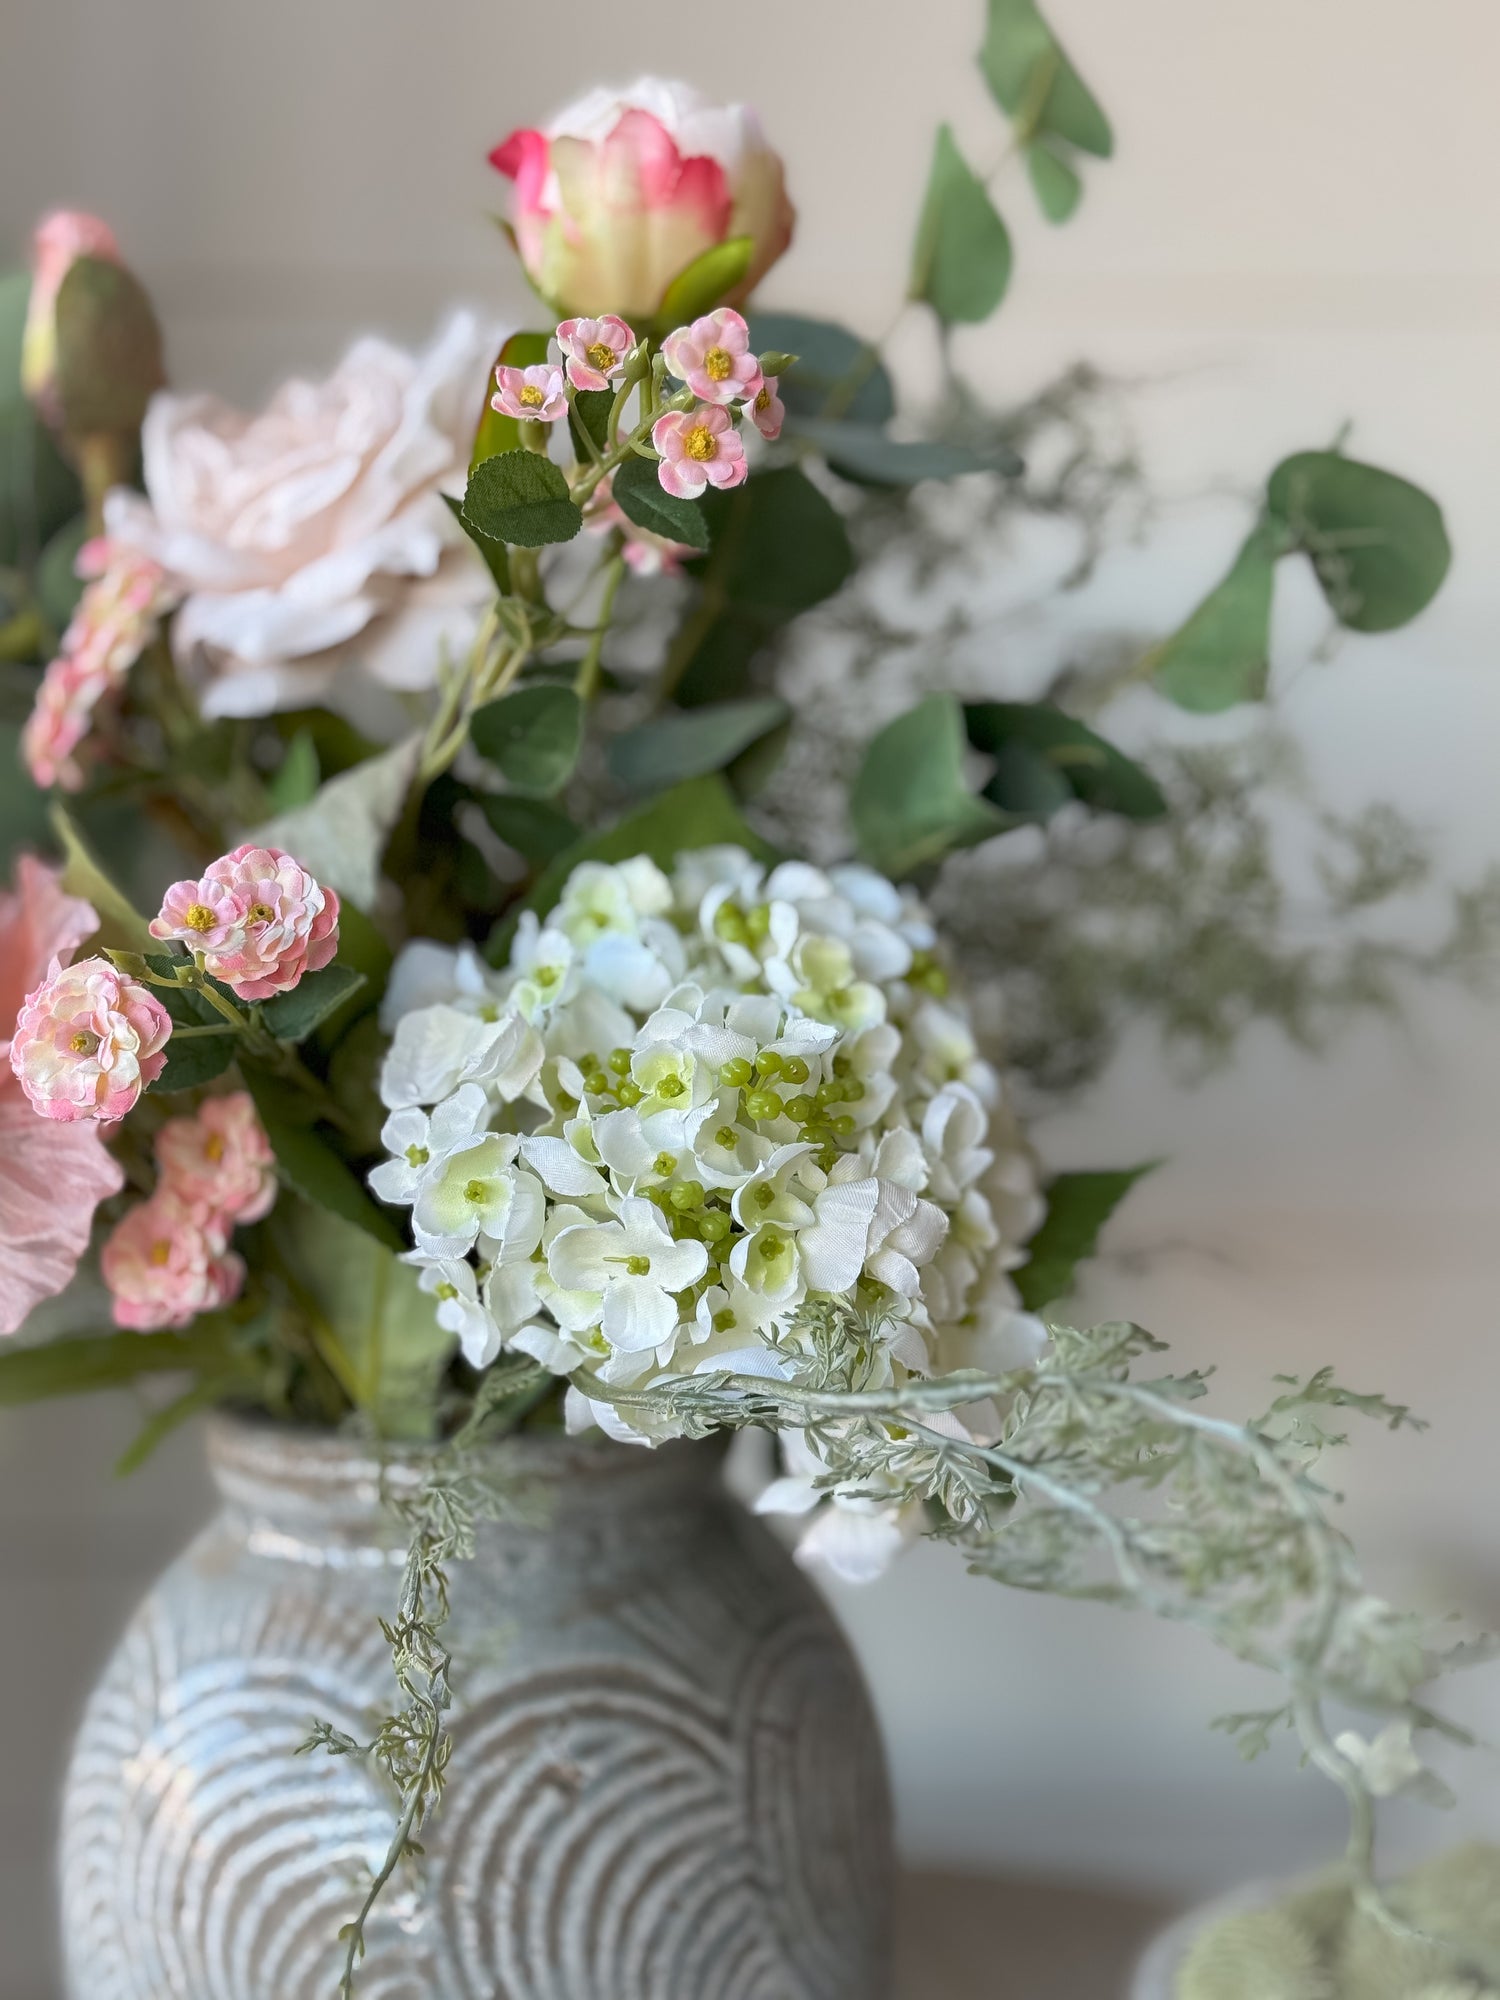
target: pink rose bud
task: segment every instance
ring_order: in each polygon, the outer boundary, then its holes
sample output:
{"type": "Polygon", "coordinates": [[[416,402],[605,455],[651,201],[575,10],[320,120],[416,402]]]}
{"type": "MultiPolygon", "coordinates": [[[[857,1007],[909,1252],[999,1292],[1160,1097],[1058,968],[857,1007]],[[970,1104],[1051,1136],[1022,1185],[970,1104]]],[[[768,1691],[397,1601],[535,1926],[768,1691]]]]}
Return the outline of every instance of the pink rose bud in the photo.
{"type": "Polygon", "coordinates": [[[236,1226],[261,1220],[276,1202],[277,1186],[273,1152],[249,1094],[241,1091],[208,1099],[193,1115],[170,1119],[157,1135],[155,1148],[160,1184],[205,1226],[227,1235],[236,1226]]]}
{"type": "Polygon", "coordinates": [[[130,1330],[147,1331],[181,1328],[202,1312],[218,1309],[238,1295],[246,1278],[244,1262],[227,1251],[225,1232],[195,1214],[168,1189],[159,1187],[150,1199],[131,1208],[109,1236],[101,1253],[101,1272],[112,1297],[112,1316],[116,1325],[130,1330]]]}
{"type": "Polygon", "coordinates": [[[743,444],[725,407],[710,404],[687,412],[669,410],[652,427],[652,444],[660,455],[658,470],[660,484],[668,493],[681,498],[697,498],[708,485],[729,490],[743,482],[748,471],[743,444]]]}
{"type": "Polygon", "coordinates": [[[786,195],[781,158],[767,146],[755,114],[743,106],[716,106],[687,84],[645,77],[622,94],[598,89],[557,115],[545,130],[518,129],[491,152],[491,163],[515,183],[510,214],[519,254],[532,285],[562,316],[618,312],[639,320],[658,314],[669,284],[702,255],[730,238],[751,238],[750,268],[728,296],[742,300],[790,242],[794,217],[786,195]]]}
{"type": "Polygon", "coordinates": [[[773,441],[780,437],[786,414],[785,407],[778,394],[778,377],[765,377],[755,397],[746,404],[746,412],[762,437],[768,441],[773,441]]]}
{"type": "Polygon", "coordinates": [[[602,391],[622,376],[626,358],[636,344],[636,335],[624,320],[610,313],[600,318],[574,318],[563,321],[556,329],[556,337],[564,355],[567,377],[577,390],[602,391]]]}
{"type": "Polygon", "coordinates": [[[517,419],[551,423],[566,415],[568,408],[563,370],[549,363],[520,368],[501,364],[494,371],[499,392],[491,397],[491,407],[500,414],[517,419]]]}
{"type": "Polygon", "coordinates": [[[168,890],[160,912],[149,927],[153,937],[181,941],[202,959],[204,969],[245,1001],[260,1001],[295,988],[305,973],[324,968],[337,951],[339,899],[333,889],[324,889],[289,853],[246,843],[213,863],[199,881],[179,881],[168,890]]]}
{"type": "Polygon", "coordinates": [[[56,421],[57,332],[56,301],[64,279],[78,258],[85,256],[116,264],[121,261],[118,243],[110,227],[100,219],[85,212],[62,210],[47,215],[37,226],[32,241],[32,281],[22,341],[20,376],[23,393],[41,406],[49,421],[56,421]]]}
{"type": "Polygon", "coordinates": [[[724,405],[756,398],[763,383],[759,360],[750,350],[748,325],[739,313],[723,306],[668,335],[661,347],[668,369],[703,402],[724,405]]]}
{"type": "Polygon", "coordinates": [[[173,1026],[164,1006],[147,989],[100,958],[89,958],[62,968],[54,958],[46,979],[25,998],[10,1047],[11,1066],[34,1109],[45,1117],[65,1122],[88,1118],[106,1122],[122,1119],[166,1064],[164,1050],[173,1026]]]}

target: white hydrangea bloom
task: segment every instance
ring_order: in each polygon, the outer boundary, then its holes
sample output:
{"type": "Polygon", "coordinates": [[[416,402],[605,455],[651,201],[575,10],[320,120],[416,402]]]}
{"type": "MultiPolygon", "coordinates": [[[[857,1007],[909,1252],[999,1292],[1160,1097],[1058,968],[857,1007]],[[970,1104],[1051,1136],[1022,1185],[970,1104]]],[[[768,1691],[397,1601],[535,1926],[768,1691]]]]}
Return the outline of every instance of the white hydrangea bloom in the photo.
{"type": "MultiPolygon", "coordinates": [[[[932,923],[918,899],[865,868],[764,867],[741,849],[720,846],[682,855],[670,877],[648,858],[578,866],[549,916],[521,919],[506,968],[490,970],[470,948],[412,943],[397,961],[382,1018],[392,1040],[381,1078],[389,1158],[370,1177],[380,1199],[410,1208],[423,1286],[476,1367],[511,1348],[570,1378],[567,1424],[643,1444],[667,1434],[665,1422],[626,1415],[597,1391],[720,1369],[794,1380],[809,1358],[800,1309],[829,1294],[847,1297],[878,1330],[875,1375],[887,1381],[963,1366],[1000,1371],[1033,1359],[1046,1332],[1020,1305],[1009,1276],[1042,1212],[1033,1167],[999,1075],[979,1049],[965,1004],[950,990],[932,923]]],[[[795,1432],[783,1439],[786,1472],[761,1504],[810,1517],[802,1554],[861,1577],[882,1566],[915,1524],[868,1492],[824,1491],[816,1452],[795,1432]]],[[[996,1418],[982,1403],[954,1418],[982,1435],[996,1418]]]]}

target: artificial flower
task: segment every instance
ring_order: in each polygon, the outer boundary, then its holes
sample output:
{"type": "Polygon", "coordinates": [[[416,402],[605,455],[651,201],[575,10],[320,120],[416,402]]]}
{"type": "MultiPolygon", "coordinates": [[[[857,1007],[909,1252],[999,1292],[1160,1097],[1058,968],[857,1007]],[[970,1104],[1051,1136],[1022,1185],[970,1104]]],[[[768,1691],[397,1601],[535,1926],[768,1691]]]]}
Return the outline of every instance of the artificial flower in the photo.
{"type": "Polygon", "coordinates": [[[193,1114],[169,1119],[156,1136],[155,1155],[160,1176],[160,1185],[207,1226],[227,1231],[262,1219],[276,1202],[277,1186],[274,1155],[250,1095],[243,1090],[206,1099],[193,1114]]]}
{"type": "Polygon", "coordinates": [[[490,399],[491,407],[499,413],[515,419],[551,423],[566,416],[568,408],[564,371],[549,362],[520,368],[501,364],[495,368],[497,391],[490,399]]]}
{"type": "Polygon", "coordinates": [[[556,338],[564,355],[567,377],[576,389],[597,392],[608,387],[622,376],[627,357],[636,344],[636,337],[630,326],[615,314],[606,314],[598,318],[574,318],[563,321],[556,329],[556,338]]]}
{"type": "Polygon", "coordinates": [[[65,1123],[88,1118],[110,1123],[124,1117],[166,1064],[165,1048],[173,1025],[164,1007],[146,987],[115,969],[106,959],[90,958],[64,967],[54,958],[44,981],[26,996],[9,1049],[10,1064],[34,1110],[46,1118],[65,1123]]]}
{"type": "Polygon", "coordinates": [[[487,1132],[451,1152],[423,1180],[413,1208],[413,1231],[419,1247],[436,1255],[462,1255],[481,1236],[511,1255],[528,1256],[540,1240],[546,1204],[540,1183],[518,1166],[519,1142],[513,1135],[487,1132]]]}
{"type": "Polygon", "coordinates": [[[745,403],[746,413],[762,437],[768,441],[774,441],[780,437],[786,414],[785,406],[778,393],[778,377],[763,377],[757,392],[745,403]]]}
{"type": "Polygon", "coordinates": [[[119,245],[111,228],[101,219],[84,211],[58,210],[46,215],[34,230],[32,242],[32,279],[21,345],[20,379],[23,392],[40,407],[49,422],[58,420],[56,403],[57,349],[56,304],[63,282],[79,257],[88,257],[115,264],[120,261],[119,245]]]}
{"type": "Polygon", "coordinates": [[[742,484],[748,471],[743,444],[725,408],[709,404],[690,411],[668,411],[652,427],[652,442],[660,457],[658,476],[664,490],[678,498],[697,498],[709,485],[726,490],[742,484]]]}
{"type": "Polygon", "coordinates": [[[767,146],[754,113],[742,106],[715,106],[687,84],[644,77],[626,91],[595,90],[558,114],[544,130],[518,129],[490,153],[491,163],[515,183],[510,216],[519,253],[532,285],[560,314],[654,316],[672,280],[708,251],[734,237],[751,239],[750,265],[727,290],[732,301],[744,298],[786,248],[794,225],[780,158],[767,146]]]}
{"type": "Polygon", "coordinates": [[[307,972],[320,970],[334,958],[338,943],[339,896],[324,888],[285,851],[246,843],[212,863],[201,879],[173,884],[150,928],[153,936],[185,943],[201,958],[204,969],[245,1001],[259,1001],[293,989],[307,972]]]}
{"type": "Polygon", "coordinates": [[[670,373],[685,384],[702,403],[727,405],[739,401],[754,401],[764,384],[759,362],[750,348],[749,328],[742,315],[730,308],[721,307],[668,335],[661,346],[670,373]]]}
{"type": "Polygon", "coordinates": [[[430,1115],[413,1105],[392,1112],[382,1128],[381,1141],[392,1156],[372,1171],[368,1181],[380,1200],[393,1205],[412,1206],[426,1181],[441,1170],[452,1153],[486,1127],[489,1107],[483,1088],[469,1082],[436,1106],[430,1115]]]}
{"type": "Polygon", "coordinates": [[[674,1295],[699,1280],[708,1268],[708,1252],[701,1242],[674,1240],[663,1213],[644,1199],[625,1197],[620,1201],[618,1220],[577,1225],[554,1238],[547,1255],[549,1275],[566,1290],[601,1294],[600,1326],[606,1340],[614,1347],[631,1352],[655,1348],[668,1338],[680,1318],[674,1295]]]}
{"type": "Polygon", "coordinates": [[[225,1233],[167,1189],[159,1187],[150,1199],[131,1208],[104,1242],[99,1268],[111,1295],[112,1318],[119,1327],[142,1332],[184,1327],[202,1312],[218,1309],[237,1296],[245,1280],[244,1262],[227,1249],[225,1233]]]}

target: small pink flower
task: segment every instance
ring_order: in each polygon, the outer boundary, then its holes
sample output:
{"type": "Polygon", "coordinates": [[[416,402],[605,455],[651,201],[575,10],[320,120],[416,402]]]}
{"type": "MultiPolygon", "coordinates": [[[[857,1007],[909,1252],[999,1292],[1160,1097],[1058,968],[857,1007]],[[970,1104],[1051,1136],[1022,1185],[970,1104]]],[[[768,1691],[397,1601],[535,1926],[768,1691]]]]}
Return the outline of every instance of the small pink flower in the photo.
{"type": "Polygon", "coordinates": [[[574,318],[563,321],[556,329],[556,337],[564,354],[567,377],[576,389],[596,391],[604,389],[622,374],[626,357],[636,343],[636,336],[627,323],[616,315],[609,314],[599,318],[574,318]]]}
{"type": "Polygon", "coordinates": [[[84,782],[84,769],[76,754],[89,732],[95,707],[107,685],[82,669],[75,662],[61,656],[50,663],[39,686],[34,706],[20,736],[22,757],[33,782],[42,789],[80,790],[84,782]]]}
{"type": "Polygon", "coordinates": [[[273,1152],[248,1092],[241,1091],[205,1100],[194,1115],[170,1119],[156,1136],[155,1153],[161,1176],[158,1192],[165,1188],[205,1225],[216,1227],[226,1234],[236,1226],[261,1220],[275,1203],[277,1187],[273,1152]]]}
{"type": "Polygon", "coordinates": [[[87,1118],[108,1122],[123,1118],[162,1069],[172,1021],[161,1003],[143,986],[119,972],[103,958],[91,958],[63,968],[54,958],[46,979],[26,997],[10,1047],[10,1064],[33,1108],[44,1117],[66,1122],[87,1118]]]}
{"type": "Polygon", "coordinates": [[[109,1236],[101,1253],[101,1271],[112,1298],[112,1318],[119,1327],[141,1331],[182,1328],[201,1312],[218,1309],[238,1295],[246,1276],[243,1261],[228,1251],[224,1232],[195,1214],[167,1188],[159,1187],[150,1199],[131,1208],[109,1236]]]}
{"type": "Polygon", "coordinates": [[[774,441],[780,436],[786,414],[784,405],[778,394],[778,377],[765,377],[757,395],[746,404],[746,412],[762,437],[768,441],[774,441]]]}
{"type": "Polygon", "coordinates": [[[491,397],[491,407],[499,413],[516,419],[552,423],[566,415],[567,405],[564,371],[553,363],[543,363],[520,368],[500,364],[494,371],[499,392],[491,397]]]}
{"type": "Polygon", "coordinates": [[[214,862],[198,882],[180,882],[169,888],[160,913],[149,926],[153,937],[180,940],[202,958],[204,969],[245,1001],[260,1001],[294,988],[305,973],[322,969],[335,957],[338,941],[339,896],[331,889],[324,889],[289,853],[246,844],[214,862]]]}
{"type": "Polygon", "coordinates": [[[618,529],[623,536],[622,557],[633,573],[642,578],[676,574],[683,562],[699,555],[698,549],[665,538],[630,521],[613,499],[611,475],[605,475],[585,509],[584,524],[587,530],[597,533],[618,529]]]}
{"type": "Polygon", "coordinates": [[[657,420],[652,429],[652,443],[660,455],[658,470],[659,482],[668,493],[681,498],[697,498],[707,485],[727,489],[742,484],[748,473],[743,444],[725,408],[709,404],[687,412],[669,411],[657,420]]]}
{"type": "Polygon", "coordinates": [[[749,329],[744,317],[731,308],[721,307],[666,336],[661,349],[671,374],[684,382],[702,402],[724,405],[756,397],[763,382],[759,362],[749,347],[749,329]]]}

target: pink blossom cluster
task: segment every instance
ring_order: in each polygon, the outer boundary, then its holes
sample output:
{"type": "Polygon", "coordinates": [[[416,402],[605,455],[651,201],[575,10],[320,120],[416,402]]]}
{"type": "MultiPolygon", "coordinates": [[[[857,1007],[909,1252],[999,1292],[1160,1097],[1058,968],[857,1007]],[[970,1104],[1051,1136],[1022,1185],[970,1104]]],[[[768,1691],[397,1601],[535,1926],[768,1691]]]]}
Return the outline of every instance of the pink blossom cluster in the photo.
{"type": "Polygon", "coordinates": [[[10,1065],[32,1107],[44,1117],[65,1123],[88,1118],[109,1123],[122,1119],[162,1069],[172,1025],[168,1012],[146,987],[95,956],[66,966],[54,957],[43,982],[25,997],[9,1048],[10,1065]]]}
{"type": "Polygon", "coordinates": [[[226,985],[243,1001],[260,1001],[295,988],[305,973],[322,969],[334,958],[338,946],[339,899],[335,891],[323,887],[290,854],[246,843],[212,863],[201,879],[179,881],[168,890],[150,930],[155,938],[185,943],[208,974],[226,985]]]}
{"type": "Polygon", "coordinates": [[[129,1211],[110,1235],[101,1253],[101,1271],[111,1294],[114,1323],[131,1330],[152,1331],[185,1326],[197,1315],[223,1306],[239,1294],[245,1278],[245,1264],[228,1246],[235,1226],[260,1220],[275,1202],[276,1188],[272,1151],[248,1093],[242,1091],[206,1100],[194,1115],[170,1119],[157,1136],[158,1184],[150,1197],[129,1211]]]}
{"type": "Polygon", "coordinates": [[[779,436],[785,413],[775,377],[765,377],[750,344],[750,330],[743,316],[730,307],[720,307],[667,336],[661,347],[668,369],[699,399],[695,408],[666,411],[652,427],[652,442],[659,455],[659,482],[670,495],[694,499],[709,486],[728,490],[742,483],[749,471],[734,412],[748,417],[763,437],[772,440],[779,436]]]}
{"type": "Polygon", "coordinates": [[[84,773],[76,754],[91,729],[94,712],[101,702],[119,691],[131,666],[154,635],[161,615],[175,601],[162,566],[135,550],[99,536],[82,545],[75,565],[78,575],[91,579],[63,636],[59,653],[46,671],[22,739],[23,754],[32,778],[42,788],[80,789],[84,773]]]}

